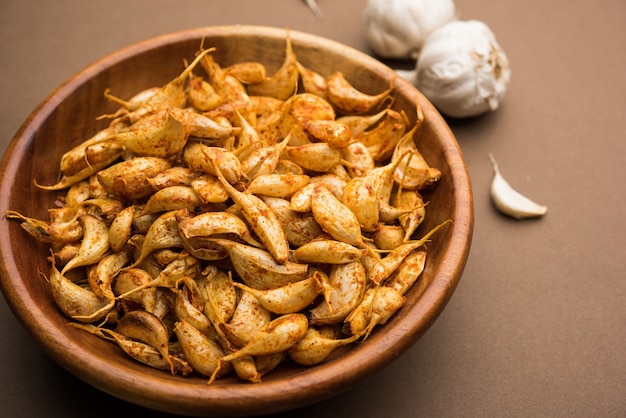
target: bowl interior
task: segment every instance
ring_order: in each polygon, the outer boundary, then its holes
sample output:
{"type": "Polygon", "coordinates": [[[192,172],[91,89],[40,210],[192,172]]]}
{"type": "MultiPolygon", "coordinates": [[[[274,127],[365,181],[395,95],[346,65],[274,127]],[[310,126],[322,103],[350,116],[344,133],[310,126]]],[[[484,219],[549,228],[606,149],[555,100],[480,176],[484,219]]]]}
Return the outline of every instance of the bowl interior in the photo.
{"type": "MultiPolygon", "coordinates": [[[[2,266],[0,270],[3,293],[18,318],[52,358],[78,377],[108,393],[146,407],[191,415],[248,415],[292,409],[336,395],[387,364],[407,349],[425,332],[446,305],[460,277],[468,255],[473,227],[471,186],[461,153],[453,135],[439,114],[415,88],[397,77],[390,69],[361,52],[319,37],[290,31],[294,50],[301,63],[325,75],[341,70],[354,86],[368,93],[380,92],[392,84],[395,92],[394,110],[403,110],[414,122],[416,100],[420,101],[426,120],[414,138],[427,162],[443,171],[440,183],[423,197],[429,201],[426,219],[418,232],[423,233],[449,218],[454,221],[434,235],[429,245],[426,267],[419,281],[406,295],[406,304],[386,325],[378,327],[365,342],[339,351],[323,364],[305,368],[286,363],[265,377],[261,384],[245,384],[234,378],[220,379],[209,387],[205,377],[179,377],[151,369],[127,358],[116,346],[70,326],[54,304],[45,280],[40,273],[49,271],[47,246],[37,243],[14,222],[0,220],[2,266]]],[[[163,85],[181,72],[184,59],[191,61],[201,45],[216,48],[215,59],[223,66],[242,61],[264,62],[270,75],[281,65],[284,55],[286,30],[260,27],[235,26],[203,28],[167,35],[137,44],[102,59],[73,77],[49,96],[30,116],[13,139],[2,162],[0,209],[17,211],[39,219],[47,219],[47,210],[60,193],[42,191],[33,186],[34,179],[41,184],[52,184],[58,179],[58,161],[64,152],[106,126],[107,121],[97,121],[96,116],[115,111],[115,106],[103,99],[103,92],[108,88],[118,97],[128,97],[145,88],[163,85]]]]}

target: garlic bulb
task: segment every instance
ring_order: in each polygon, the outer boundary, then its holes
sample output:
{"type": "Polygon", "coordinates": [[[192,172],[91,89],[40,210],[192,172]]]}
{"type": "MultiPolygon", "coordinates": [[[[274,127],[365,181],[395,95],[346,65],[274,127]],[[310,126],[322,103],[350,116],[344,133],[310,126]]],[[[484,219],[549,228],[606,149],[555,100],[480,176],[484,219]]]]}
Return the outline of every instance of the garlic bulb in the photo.
{"type": "Polygon", "coordinates": [[[491,198],[494,205],[501,213],[505,214],[517,219],[541,217],[547,213],[547,207],[539,204],[531,200],[514,189],[510,185],[501,174],[497,163],[493,155],[490,152],[489,157],[494,171],[494,175],[490,189],[491,198]]]}
{"type": "Polygon", "coordinates": [[[497,42],[492,31],[485,23],[475,20],[463,21],[457,20],[446,24],[432,32],[424,43],[414,72],[398,73],[410,81],[443,113],[449,116],[458,118],[474,116],[497,109],[503,99],[510,81],[511,73],[508,58],[497,42]]]}
{"type": "Polygon", "coordinates": [[[368,0],[364,10],[364,16],[366,35],[366,40],[375,54],[383,58],[394,58],[401,59],[417,57],[424,41],[431,32],[446,23],[456,19],[456,10],[453,0],[368,0]]]}

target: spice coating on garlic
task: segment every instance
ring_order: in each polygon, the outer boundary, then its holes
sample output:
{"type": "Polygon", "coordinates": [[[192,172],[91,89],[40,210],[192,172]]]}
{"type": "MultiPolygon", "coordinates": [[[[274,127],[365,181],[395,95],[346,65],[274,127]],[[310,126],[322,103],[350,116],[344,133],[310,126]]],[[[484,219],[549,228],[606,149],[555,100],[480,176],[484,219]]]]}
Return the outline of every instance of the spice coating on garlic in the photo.
{"type": "Polygon", "coordinates": [[[456,9],[453,0],[368,0],[364,10],[364,16],[366,39],[372,50],[375,54],[383,58],[396,58],[401,59],[417,57],[426,37],[433,31],[446,23],[456,19],[456,9]]]}
{"type": "Polygon", "coordinates": [[[415,85],[441,112],[449,116],[458,118],[474,116],[497,109],[503,99],[510,81],[511,71],[508,58],[496,40],[492,31],[485,23],[475,20],[449,22],[432,32],[425,41],[416,66],[415,85]]]}

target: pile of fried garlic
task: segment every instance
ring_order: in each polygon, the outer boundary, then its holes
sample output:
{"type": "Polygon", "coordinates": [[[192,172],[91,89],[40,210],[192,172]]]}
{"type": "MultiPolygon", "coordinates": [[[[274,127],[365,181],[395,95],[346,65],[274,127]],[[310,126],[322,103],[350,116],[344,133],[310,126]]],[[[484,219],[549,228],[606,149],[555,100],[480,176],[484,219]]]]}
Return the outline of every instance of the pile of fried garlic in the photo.
{"type": "Polygon", "coordinates": [[[442,172],[429,166],[417,148],[413,136],[424,120],[418,102],[416,122],[410,126],[408,116],[391,108],[392,88],[372,96],[354,88],[339,71],[325,77],[299,63],[287,36],[284,62],[271,77],[260,62],[244,62],[222,67],[213,58],[214,49],[202,49],[180,75],[163,86],[142,91],[127,101],[105,92],[106,99],[120,105],[118,112],[101,117],[110,119],[109,126],[62,155],[58,184],[37,186],[45,190],[63,191],[46,222],[10,210],[5,216],[17,220],[30,235],[51,247],[49,282],[54,301],[72,325],[116,344],[132,358],[149,366],[185,376],[197,374],[214,379],[233,372],[243,381],[256,382],[285,360],[308,366],[323,362],[336,347],[362,342],[376,325],[385,323],[405,302],[404,295],[423,272],[426,254],[424,244],[445,222],[418,239],[413,238],[426,213],[421,191],[435,186],[442,172]]]}

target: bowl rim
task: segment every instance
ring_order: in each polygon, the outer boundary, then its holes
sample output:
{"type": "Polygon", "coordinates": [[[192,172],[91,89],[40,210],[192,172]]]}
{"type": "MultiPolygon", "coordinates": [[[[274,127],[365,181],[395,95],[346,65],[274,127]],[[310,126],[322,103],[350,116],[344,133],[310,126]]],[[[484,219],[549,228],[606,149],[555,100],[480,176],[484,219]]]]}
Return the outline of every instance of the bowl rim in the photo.
{"type": "MultiPolygon", "coordinates": [[[[10,307],[22,325],[32,335],[47,354],[75,376],[112,395],[130,402],[158,410],[196,415],[217,413],[223,416],[247,415],[259,410],[278,412],[314,403],[343,392],[400,356],[426,332],[445,307],[460,279],[469,255],[473,231],[473,202],[470,178],[459,146],[445,121],[432,128],[453,139],[442,151],[453,172],[453,188],[467,195],[469,200],[463,205],[456,204],[450,239],[457,243],[452,249],[449,245],[442,257],[446,260],[433,273],[433,281],[411,309],[411,313],[395,323],[393,332],[383,335],[372,335],[366,344],[342,356],[342,361],[328,363],[323,367],[309,367],[287,381],[265,381],[260,384],[217,385],[193,389],[189,385],[164,378],[154,385],[155,380],[152,374],[149,379],[116,373],[114,386],[110,382],[111,363],[95,361],[84,348],[56,330],[53,321],[45,316],[23,282],[14,279],[20,275],[9,240],[0,240],[0,254],[4,263],[0,263],[0,287],[10,307]],[[63,354],[69,348],[74,353],[70,362],[63,354]],[[365,367],[362,363],[367,356],[375,359],[365,367]],[[178,400],[174,403],[161,395],[165,394],[178,400]],[[304,383],[311,390],[302,392],[304,383]],[[384,351],[386,356],[371,356],[384,351]],[[419,316],[420,321],[411,320],[419,316]]],[[[100,72],[137,54],[166,45],[204,36],[257,35],[284,39],[287,29],[253,25],[233,25],[229,26],[208,26],[164,34],[132,44],[97,60],[68,79],[58,87],[33,110],[12,139],[0,164],[0,212],[8,211],[8,197],[12,189],[12,180],[20,163],[11,156],[25,150],[32,141],[37,125],[48,118],[58,105],[75,89],[100,72]]],[[[354,58],[379,72],[386,72],[390,70],[386,65],[365,53],[335,41],[316,35],[288,29],[294,45],[316,45],[354,58]]],[[[444,119],[431,103],[413,86],[401,79],[395,77],[394,82],[398,88],[418,97],[427,118],[444,119]]],[[[9,234],[7,222],[4,218],[0,224],[0,233],[9,234]]]]}

